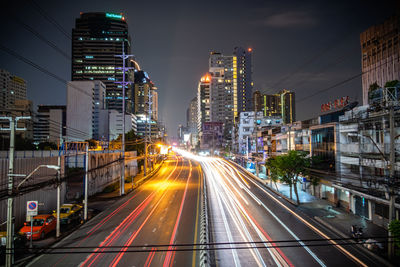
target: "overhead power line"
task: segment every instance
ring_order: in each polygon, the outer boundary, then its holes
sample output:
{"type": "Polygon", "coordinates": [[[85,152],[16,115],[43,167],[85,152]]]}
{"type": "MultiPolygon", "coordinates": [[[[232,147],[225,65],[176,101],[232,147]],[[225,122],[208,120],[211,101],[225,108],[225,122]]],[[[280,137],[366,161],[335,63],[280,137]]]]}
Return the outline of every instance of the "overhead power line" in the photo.
{"type": "Polygon", "coordinates": [[[72,38],[70,34],[53,18],[42,9],[36,2],[32,0],[28,0],[37,11],[50,23],[54,26],[64,35],[69,39],[71,40],[72,38]]]}
{"type": "MultiPolygon", "coordinates": [[[[53,73],[33,62],[25,57],[10,49],[1,44],[0,45],[0,49],[9,54],[13,56],[27,64],[50,76],[66,85],[68,85],[68,81],[53,73]]],[[[73,84],[69,84],[70,86],[86,95],[90,97],[92,97],[92,95],[78,87],[73,84]]]]}
{"type": "Polygon", "coordinates": [[[372,69],[366,72],[362,72],[352,76],[348,78],[333,85],[326,88],[321,89],[316,92],[311,94],[296,101],[297,102],[301,102],[309,98],[311,98],[319,94],[330,90],[335,88],[339,86],[347,83],[359,77],[360,77],[366,73],[376,69],[391,62],[395,60],[399,60],[400,56],[398,56],[395,58],[393,57],[392,59],[384,63],[382,63],[376,66],[372,69]]]}
{"type": "Polygon", "coordinates": [[[46,43],[47,45],[51,47],[60,54],[64,57],[69,60],[71,60],[71,56],[58,47],[56,44],[51,41],[47,39],[41,34],[28,25],[23,22],[19,19],[15,17],[14,16],[14,20],[19,24],[25,28],[27,30],[33,34],[39,39],[46,43]]]}
{"type": "MultiPolygon", "coordinates": [[[[366,244],[373,244],[392,243],[389,241],[362,241],[362,240],[343,242],[334,243],[326,242],[330,240],[320,240],[324,243],[308,244],[304,245],[298,243],[302,240],[293,240],[292,242],[296,244],[287,244],[289,245],[280,244],[276,245],[277,242],[273,241],[269,244],[265,243],[262,247],[255,242],[250,242],[245,246],[232,246],[235,242],[225,244],[230,246],[223,247],[211,246],[204,244],[186,245],[191,247],[185,248],[176,248],[178,244],[168,245],[170,248],[154,249],[149,247],[148,249],[129,249],[137,246],[128,246],[122,247],[119,249],[109,250],[114,247],[95,247],[102,249],[97,251],[93,250],[81,251],[79,247],[76,247],[74,251],[59,251],[63,249],[62,247],[52,248],[45,250],[41,248],[32,249],[31,253],[39,255],[42,254],[101,254],[120,253],[122,248],[124,248],[124,253],[136,253],[159,252],[163,252],[174,251],[179,252],[206,251],[229,250],[237,250],[260,249],[290,248],[303,248],[304,246],[311,247],[342,246],[346,245],[350,246],[354,246],[366,244]]],[[[163,245],[163,247],[167,247],[167,246],[163,245]]]]}

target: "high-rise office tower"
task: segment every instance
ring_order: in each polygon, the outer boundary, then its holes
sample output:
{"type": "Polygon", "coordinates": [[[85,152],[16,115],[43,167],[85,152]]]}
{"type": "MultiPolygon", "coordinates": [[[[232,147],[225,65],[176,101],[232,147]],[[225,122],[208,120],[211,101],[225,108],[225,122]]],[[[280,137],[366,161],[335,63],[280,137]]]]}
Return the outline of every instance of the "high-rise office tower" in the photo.
{"type": "Polygon", "coordinates": [[[400,37],[400,16],[396,15],[388,19],[382,24],[372,26],[362,33],[360,35],[360,41],[362,57],[362,79],[363,101],[363,105],[368,104],[368,95],[369,89],[372,84],[377,83],[380,87],[384,87],[386,82],[394,80],[400,80],[400,45],[399,41],[400,37]]]}
{"type": "MultiPolygon", "coordinates": [[[[252,111],[252,90],[253,86],[252,75],[252,48],[245,49],[241,47],[235,47],[233,54],[235,58],[236,56],[235,64],[237,68],[237,104],[238,112],[248,111],[252,111]]],[[[236,76],[233,77],[235,80],[236,76]]]]}
{"type": "MultiPolygon", "coordinates": [[[[72,31],[72,72],[71,70],[72,81],[97,80],[102,81],[106,86],[106,104],[108,109],[114,109],[122,112],[122,86],[114,82],[122,81],[122,70],[118,69],[122,67],[123,63],[121,58],[114,56],[122,54],[122,48],[124,43],[124,49],[126,54],[130,54],[131,48],[131,43],[128,31],[128,26],[123,15],[124,14],[96,12],[81,13],[79,18],[76,19],[75,27],[72,31]]],[[[126,89],[126,112],[132,112],[132,90],[126,89]]],[[[126,66],[133,66],[133,63],[126,61],[126,66]]],[[[126,74],[126,81],[130,76],[126,74]]]]}

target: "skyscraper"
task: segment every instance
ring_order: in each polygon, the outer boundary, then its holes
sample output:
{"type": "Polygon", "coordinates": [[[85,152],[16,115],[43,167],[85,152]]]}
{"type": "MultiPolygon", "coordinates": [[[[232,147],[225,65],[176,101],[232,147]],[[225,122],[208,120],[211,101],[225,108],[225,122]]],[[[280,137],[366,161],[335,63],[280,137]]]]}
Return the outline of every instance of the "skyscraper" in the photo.
{"type": "Polygon", "coordinates": [[[237,68],[237,78],[234,74],[234,79],[238,78],[237,79],[237,102],[238,112],[248,111],[252,111],[252,92],[253,88],[252,73],[252,48],[245,49],[241,47],[235,47],[233,54],[236,60],[234,58],[234,64],[237,68]]]}
{"type": "Polygon", "coordinates": [[[281,116],[281,111],[280,104],[281,106],[280,100],[280,96],[279,94],[275,94],[271,95],[265,94],[267,95],[263,95],[263,112],[264,116],[281,116]]]}
{"type": "Polygon", "coordinates": [[[295,93],[287,90],[282,90],[280,93],[280,100],[281,114],[283,121],[283,123],[287,124],[288,123],[292,123],[296,120],[295,105],[295,93]]]}
{"type": "Polygon", "coordinates": [[[263,96],[260,91],[259,92],[258,90],[253,93],[253,108],[255,112],[258,112],[263,110],[263,96]]]}
{"type": "MultiPolygon", "coordinates": [[[[123,65],[122,59],[114,56],[122,54],[122,47],[124,43],[125,54],[129,54],[131,49],[131,43],[128,31],[128,26],[122,13],[114,13],[93,12],[89,13],[81,13],[79,18],[76,19],[75,27],[72,31],[72,72],[71,70],[72,81],[97,80],[102,81],[106,86],[106,104],[108,109],[115,109],[122,112],[122,85],[114,83],[117,81],[122,81],[122,70],[118,69],[123,65]]],[[[126,90],[126,112],[132,112],[132,90],[126,90]]],[[[130,62],[126,62],[126,65],[134,65],[130,62]]],[[[127,81],[130,75],[126,75],[127,81]]]]}
{"type": "Polygon", "coordinates": [[[198,105],[197,96],[190,101],[190,102],[189,106],[187,110],[187,128],[191,135],[191,139],[190,141],[192,145],[193,145],[197,144],[198,138],[197,120],[198,116],[198,105]]]}
{"type": "Polygon", "coordinates": [[[255,111],[260,112],[258,111],[263,111],[263,116],[268,117],[282,117],[284,123],[290,123],[294,122],[296,117],[295,106],[295,93],[284,89],[278,93],[270,95],[268,94],[262,94],[257,90],[253,95],[253,99],[255,111]]]}
{"type": "Polygon", "coordinates": [[[197,125],[198,133],[201,133],[202,129],[202,124],[205,122],[209,122],[210,120],[210,91],[211,75],[207,73],[207,74],[202,77],[201,77],[200,81],[198,85],[197,95],[198,107],[198,116],[197,125]]]}
{"type": "Polygon", "coordinates": [[[363,105],[368,104],[368,93],[370,86],[376,82],[380,87],[384,87],[386,82],[393,80],[400,80],[400,46],[399,42],[400,36],[400,16],[396,15],[388,19],[382,24],[372,26],[362,33],[360,35],[360,41],[362,57],[362,79],[363,101],[363,105]]]}
{"type": "Polygon", "coordinates": [[[135,114],[139,115],[140,114],[148,116],[149,114],[149,96],[151,96],[151,111],[150,118],[157,120],[158,118],[158,99],[157,88],[150,79],[147,72],[141,70],[139,71],[135,71],[134,94],[135,98],[134,99],[134,110],[135,114]]]}

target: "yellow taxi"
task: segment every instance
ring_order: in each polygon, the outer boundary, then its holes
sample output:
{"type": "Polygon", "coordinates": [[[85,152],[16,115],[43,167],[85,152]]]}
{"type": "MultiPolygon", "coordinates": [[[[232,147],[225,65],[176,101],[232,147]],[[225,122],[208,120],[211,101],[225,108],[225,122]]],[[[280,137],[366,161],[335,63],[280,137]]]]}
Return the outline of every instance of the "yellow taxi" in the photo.
{"type": "MultiPolygon", "coordinates": [[[[82,205],[76,204],[63,204],[60,208],[60,223],[63,224],[69,224],[72,222],[79,222],[82,216],[82,205]]],[[[57,214],[55,210],[53,212],[53,216],[57,217],[57,214]]]]}

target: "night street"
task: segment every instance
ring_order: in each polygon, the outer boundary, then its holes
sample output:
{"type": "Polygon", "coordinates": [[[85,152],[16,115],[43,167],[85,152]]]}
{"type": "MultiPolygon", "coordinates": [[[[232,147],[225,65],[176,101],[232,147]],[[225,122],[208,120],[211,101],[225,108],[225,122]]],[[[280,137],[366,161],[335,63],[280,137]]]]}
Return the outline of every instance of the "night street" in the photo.
{"type": "Polygon", "coordinates": [[[237,0],[164,1],[88,0],[84,1],[24,0],[2,2],[0,46],[0,266],[112,266],[153,267],[326,266],[398,266],[400,261],[400,0],[350,1],[285,0],[281,1],[237,0]]]}

